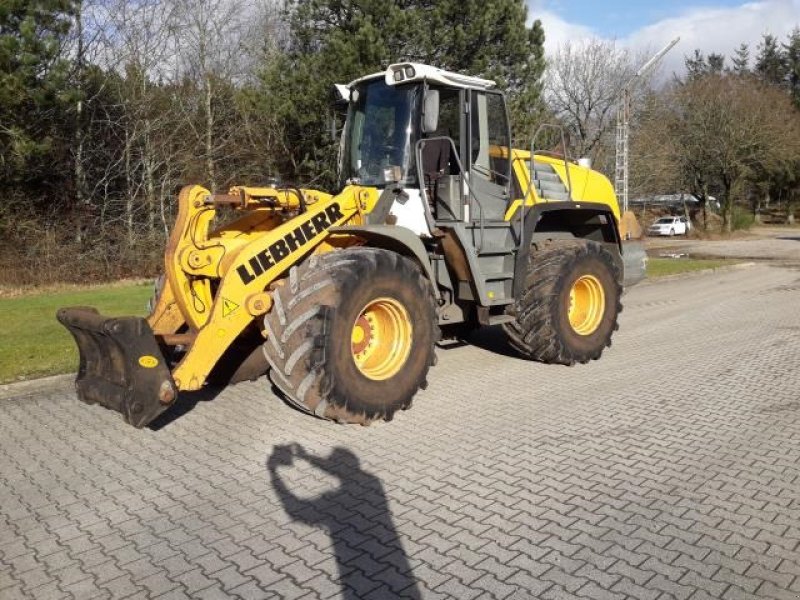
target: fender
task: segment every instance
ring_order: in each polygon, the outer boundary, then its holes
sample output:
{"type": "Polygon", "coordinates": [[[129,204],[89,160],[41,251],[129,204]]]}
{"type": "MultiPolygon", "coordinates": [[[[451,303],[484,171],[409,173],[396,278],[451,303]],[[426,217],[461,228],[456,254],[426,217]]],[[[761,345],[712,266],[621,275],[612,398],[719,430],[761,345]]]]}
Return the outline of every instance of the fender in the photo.
{"type": "MultiPolygon", "coordinates": [[[[616,218],[607,204],[588,202],[566,201],[562,202],[549,202],[536,204],[529,208],[526,213],[520,248],[515,263],[514,295],[518,300],[524,288],[524,284],[531,245],[536,233],[546,238],[557,237],[557,235],[547,235],[547,233],[567,233],[577,239],[586,239],[583,235],[571,233],[568,227],[553,229],[540,230],[540,223],[547,217],[561,217],[568,221],[573,217],[585,222],[590,218],[597,218],[601,220],[600,229],[603,235],[603,240],[596,240],[616,247],[621,266],[622,246],[616,218]]],[[[518,215],[512,215],[511,220],[518,219],[518,215]]]]}
{"type": "Polygon", "coordinates": [[[274,280],[322,242],[334,226],[342,225],[357,213],[354,194],[342,194],[311,205],[302,215],[285,221],[267,233],[253,238],[234,252],[230,252],[220,263],[222,275],[212,305],[207,309],[210,313],[208,320],[198,331],[195,340],[172,373],[177,388],[182,391],[197,390],[203,386],[209,374],[227,349],[252,322],[254,316],[246,307],[246,299],[253,294],[262,292],[274,280]]]}
{"type": "Polygon", "coordinates": [[[387,249],[411,258],[417,262],[431,283],[436,300],[439,300],[440,296],[435,275],[426,248],[420,238],[414,233],[406,228],[393,225],[363,225],[361,226],[338,226],[329,228],[329,234],[340,234],[353,235],[366,240],[369,246],[387,249]]]}

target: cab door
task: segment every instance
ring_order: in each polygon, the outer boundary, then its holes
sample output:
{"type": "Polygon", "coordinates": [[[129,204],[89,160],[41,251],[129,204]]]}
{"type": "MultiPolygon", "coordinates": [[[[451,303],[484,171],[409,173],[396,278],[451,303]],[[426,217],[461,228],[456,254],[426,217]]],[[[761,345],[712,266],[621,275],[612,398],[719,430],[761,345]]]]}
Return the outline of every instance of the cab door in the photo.
{"type": "Polygon", "coordinates": [[[469,188],[477,201],[470,219],[477,222],[481,217],[482,210],[484,220],[503,220],[509,199],[511,166],[510,155],[510,127],[504,98],[502,94],[495,92],[471,90],[469,94],[469,100],[467,105],[468,139],[467,166],[469,188]]]}

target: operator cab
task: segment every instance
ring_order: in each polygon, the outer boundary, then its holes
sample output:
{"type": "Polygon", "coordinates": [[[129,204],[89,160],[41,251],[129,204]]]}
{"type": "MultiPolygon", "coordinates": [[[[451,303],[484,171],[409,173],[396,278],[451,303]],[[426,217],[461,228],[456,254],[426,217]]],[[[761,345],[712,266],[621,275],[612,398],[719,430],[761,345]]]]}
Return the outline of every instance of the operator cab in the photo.
{"type": "Polygon", "coordinates": [[[391,210],[399,224],[427,238],[436,226],[454,222],[471,223],[477,220],[502,220],[508,207],[511,178],[510,143],[510,126],[504,97],[493,81],[463,75],[416,63],[401,63],[389,67],[386,71],[361,78],[337,89],[341,99],[348,104],[348,115],[340,147],[339,169],[341,185],[354,184],[381,188],[401,186],[408,199],[404,204],[395,202],[391,210]]]}

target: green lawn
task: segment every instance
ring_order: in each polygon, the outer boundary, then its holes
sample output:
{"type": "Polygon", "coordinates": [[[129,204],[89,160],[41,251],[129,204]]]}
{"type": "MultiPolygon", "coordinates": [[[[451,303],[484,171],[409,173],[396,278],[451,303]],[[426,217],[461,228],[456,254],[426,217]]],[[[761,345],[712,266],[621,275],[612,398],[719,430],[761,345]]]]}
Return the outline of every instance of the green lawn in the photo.
{"type": "Polygon", "coordinates": [[[0,299],[0,383],[10,381],[73,371],[77,369],[78,359],[77,350],[73,339],[67,331],[56,319],[55,315],[58,308],[69,306],[95,306],[101,313],[111,316],[136,315],[142,316],[146,314],[146,303],[152,292],[152,283],[138,283],[89,288],[84,290],[40,293],[0,299]]]}
{"type": "Polygon", "coordinates": [[[701,270],[706,269],[710,269],[728,265],[735,264],[740,261],[725,259],[690,259],[680,258],[676,259],[670,258],[649,258],[647,264],[647,276],[650,278],[655,278],[701,270]]]}

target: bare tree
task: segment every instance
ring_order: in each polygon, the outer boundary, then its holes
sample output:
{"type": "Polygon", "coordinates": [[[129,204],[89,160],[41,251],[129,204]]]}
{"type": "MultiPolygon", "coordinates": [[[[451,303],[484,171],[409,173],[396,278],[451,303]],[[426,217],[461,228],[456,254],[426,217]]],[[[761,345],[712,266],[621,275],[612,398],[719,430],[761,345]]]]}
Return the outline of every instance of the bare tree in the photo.
{"type": "Polygon", "coordinates": [[[652,139],[670,140],[666,147],[675,159],[680,176],[687,187],[702,200],[707,199],[710,186],[718,187],[722,194],[723,230],[731,232],[734,201],[747,199],[752,193],[758,193],[761,182],[772,173],[790,168],[800,157],[800,118],[785,93],[750,78],[721,74],[708,74],[683,84],[677,84],[664,97],[659,106],[648,115],[642,127],[652,139]]]}
{"type": "MultiPolygon", "coordinates": [[[[584,42],[565,42],[550,59],[545,76],[545,97],[548,105],[570,134],[570,147],[577,155],[589,157],[597,164],[607,163],[614,146],[608,138],[616,122],[617,109],[623,88],[646,58],[645,53],[635,54],[611,41],[592,39],[584,42]]],[[[634,103],[641,102],[643,91],[649,87],[649,80],[642,80],[632,92],[634,103]]]]}
{"type": "Polygon", "coordinates": [[[660,124],[656,115],[661,115],[665,110],[665,96],[655,92],[648,95],[639,111],[631,137],[630,156],[630,193],[636,197],[673,193],[678,190],[689,189],[685,182],[674,140],[660,124]]]}
{"type": "Polygon", "coordinates": [[[202,154],[204,165],[204,179],[213,188],[217,186],[219,176],[216,163],[235,129],[235,106],[229,95],[237,82],[243,78],[249,65],[249,57],[253,52],[249,44],[258,39],[252,25],[256,7],[252,1],[242,0],[178,0],[175,4],[177,15],[176,43],[181,77],[188,77],[199,90],[198,96],[181,98],[180,110],[202,154]]]}
{"type": "Polygon", "coordinates": [[[136,234],[137,212],[143,211],[148,231],[155,231],[155,222],[164,199],[159,192],[159,173],[168,158],[166,154],[172,150],[171,140],[179,133],[174,126],[175,118],[169,102],[164,101],[163,82],[172,80],[177,71],[173,33],[177,25],[174,3],[167,0],[151,0],[140,2],[132,2],[125,0],[108,0],[95,9],[95,20],[101,33],[102,48],[100,55],[101,64],[110,72],[116,72],[119,76],[111,79],[109,84],[117,87],[116,94],[121,104],[121,161],[126,184],[124,215],[129,244],[133,245],[136,234]]]}

